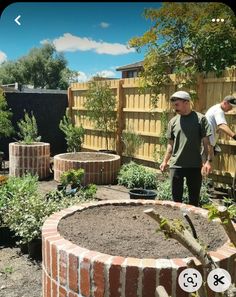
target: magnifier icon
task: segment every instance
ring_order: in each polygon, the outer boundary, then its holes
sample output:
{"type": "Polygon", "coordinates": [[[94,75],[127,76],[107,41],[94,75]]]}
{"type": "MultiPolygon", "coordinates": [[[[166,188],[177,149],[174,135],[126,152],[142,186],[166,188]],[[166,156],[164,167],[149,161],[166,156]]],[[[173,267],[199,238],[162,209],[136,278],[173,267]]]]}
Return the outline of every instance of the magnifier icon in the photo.
{"type": "Polygon", "coordinates": [[[193,278],[190,276],[187,278],[187,282],[190,283],[194,284],[193,278]]]}

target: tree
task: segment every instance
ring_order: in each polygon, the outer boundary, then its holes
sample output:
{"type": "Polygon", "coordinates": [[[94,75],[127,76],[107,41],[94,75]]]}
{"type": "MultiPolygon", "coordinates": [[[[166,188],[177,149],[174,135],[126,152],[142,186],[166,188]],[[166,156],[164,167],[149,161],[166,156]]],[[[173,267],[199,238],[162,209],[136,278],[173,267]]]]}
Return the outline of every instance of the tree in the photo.
{"type": "Polygon", "coordinates": [[[11,61],[3,63],[0,67],[0,84],[7,84],[17,82],[23,84],[29,84],[35,87],[56,89],[58,88],[67,89],[70,82],[75,80],[75,76],[76,72],[71,70],[66,67],[67,62],[63,54],[58,54],[55,48],[52,44],[47,43],[43,47],[39,48],[32,48],[28,55],[20,58],[16,62],[11,61]]]}
{"type": "Polygon", "coordinates": [[[101,129],[104,134],[106,141],[106,149],[109,150],[109,136],[110,132],[114,132],[116,125],[116,115],[115,111],[116,103],[116,98],[113,92],[110,88],[109,83],[105,82],[91,81],[89,84],[89,88],[86,96],[86,100],[84,105],[88,112],[88,118],[95,123],[95,128],[101,129]]]}
{"type": "Polygon", "coordinates": [[[0,138],[4,136],[7,137],[9,137],[14,131],[14,129],[11,122],[11,118],[12,114],[10,110],[8,108],[7,102],[2,89],[0,87],[0,138]]]}
{"type": "Polygon", "coordinates": [[[208,3],[197,3],[165,2],[160,9],[145,9],[144,16],[153,22],[151,28],[140,37],[135,37],[130,40],[129,45],[139,50],[143,47],[147,48],[144,63],[144,69],[143,76],[144,88],[150,88],[153,95],[154,103],[157,103],[157,96],[161,91],[165,83],[169,81],[168,74],[171,72],[177,74],[177,87],[189,87],[196,81],[195,76],[197,72],[206,73],[213,71],[219,76],[225,68],[236,64],[236,19],[234,13],[231,8],[222,3],[206,2],[208,3]],[[212,19],[216,19],[216,16],[220,21],[213,22],[212,19]]]}

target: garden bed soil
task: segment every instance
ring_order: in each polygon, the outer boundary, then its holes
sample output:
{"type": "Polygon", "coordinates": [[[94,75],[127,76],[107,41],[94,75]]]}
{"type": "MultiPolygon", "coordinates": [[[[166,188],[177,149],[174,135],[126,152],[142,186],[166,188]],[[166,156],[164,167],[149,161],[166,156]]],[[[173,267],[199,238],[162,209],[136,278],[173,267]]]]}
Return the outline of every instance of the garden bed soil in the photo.
{"type": "Polygon", "coordinates": [[[84,161],[92,161],[109,160],[114,159],[114,157],[108,154],[103,153],[99,153],[91,152],[93,153],[85,152],[87,153],[80,152],[82,153],[69,153],[63,154],[63,159],[73,160],[84,161]]]}
{"type": "MultiPolygon", "coordinates": [[[[62,219],[59,225],[59,231],[62,236],[72,242],[82,247],[92,250],[116,256],[143,258],[184,258],[193,255],[174,239],[165,239],[163,232],[156,232],[158,225],[155,221],[143,213],[144,210],[153,207],[162,215],[170,219],[182,219],[187,227],[188,226],[180,211],[171,207],[157,206],[123,206],[119,205],[115,206],[107,205],[86,209],[80,212],[76,212],[72,215],[62,219]]],[[[190,215],[199,239],[210,250],[215,250],[227,241],[227,237],[222,226],[215,222],[209,222],[207,219],[195,214],[190,215]]]]}

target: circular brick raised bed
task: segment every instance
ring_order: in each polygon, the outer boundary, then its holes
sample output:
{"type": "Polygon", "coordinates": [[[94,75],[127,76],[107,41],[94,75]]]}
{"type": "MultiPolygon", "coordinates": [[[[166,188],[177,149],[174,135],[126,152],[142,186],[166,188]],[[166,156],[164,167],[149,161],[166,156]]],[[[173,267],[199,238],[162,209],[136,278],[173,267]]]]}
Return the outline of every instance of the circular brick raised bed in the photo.
{"type": "Polygon", "coordinates": [[[84,168],[85,174],[82,182],[84,186],[85,185],[90,183],[99,184],[114,184],[116,181],[117,175],[120,168],[120,156],[111,154],[94,152],[77,152],[75,153],[67,153],[61,154],[54,156],[54,179],[59,182],[61,174],[66,171],[71,169],[75,169],[84,168]]]}
{"type": "Polygon", "coordinates": [[[50,173],[50,144],[43,142],[37,142],[30,144],[24,144],[15,142],[9,144],[9,175],[17,177],[29,173],[33,175],[37,174],[40,180],[44,179],[48,177],[50,173]]]}
{"type": "MultiPolygon", "coordinates": [[[[126,258],[118,255],[113,256],[90,250],[76,245],[62,237],[58,231],[58,225],[62,219],[86,208],[108,205],[158,205],[162,205],[179,208],[187,212],[193,212],[205,217],[207,216],[207,211],[193,206],[167,201],[128,200],[118,201],[111,200],[84,204],[80,206],[74,206],[52,215],[47,219],[42,228],[43,248],[43,297],[59,296],[82,297],[155,297],[155,288],[159,285],[163,285],[171,297],[188,297],[189,295],[181,290],[177,282],[179,273],[187,267],[186,263],[191,258],[153,259],[126,258]]],[[[236,279],[235,264],[236,248],[232,247],[228,241],[222,246],[215,251],[211,251],[210,254],[219,265],[222,268],[226,269],[231,275],[233,283],[236,279]]],[[[201,264],[195,259],[199,266],[201,272],[201,264]]],[[[211,290],[211,297],[215,296],[211,290]]]]}

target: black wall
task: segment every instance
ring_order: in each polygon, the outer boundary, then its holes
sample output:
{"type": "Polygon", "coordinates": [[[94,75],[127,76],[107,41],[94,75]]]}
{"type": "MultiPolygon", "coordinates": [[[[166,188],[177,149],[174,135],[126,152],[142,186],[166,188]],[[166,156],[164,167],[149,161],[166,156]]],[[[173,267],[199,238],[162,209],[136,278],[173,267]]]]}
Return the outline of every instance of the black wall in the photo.
{"type": "MultiPolygon", "coordinates": [[[[18,121],[24,117],[24,109],[30,114],[32,110],[36,119],[39,133],[41,137],[41,141],[50,143],[51,152],[51,156],[54,156],[56,154],[66,152],[66,145],[65,136],[63,132],[59,129],[59,123],[65,113],[68,103],[67,94],[45,93],[24,93],[12,92],[7,93],[6,91],[5,95],[7,100],[8,106],[11,110],[13,114],[12,119],[12,123],[16,131],[18,131],[17,121],[18,121]]],[[[0,151],[3,151],[5,154],[5,158],[8,158],[8,144],[15,141],[19,139],[16,133],[9,138],[2,138],[0,141],[0,151]]]]}

